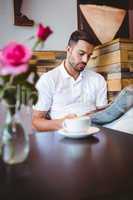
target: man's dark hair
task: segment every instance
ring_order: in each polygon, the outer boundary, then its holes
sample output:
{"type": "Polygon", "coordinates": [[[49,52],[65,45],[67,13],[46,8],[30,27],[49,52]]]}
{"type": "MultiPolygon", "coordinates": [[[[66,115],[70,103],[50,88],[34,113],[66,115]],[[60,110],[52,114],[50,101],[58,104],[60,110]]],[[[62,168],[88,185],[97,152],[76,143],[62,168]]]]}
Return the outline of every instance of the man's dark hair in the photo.
{"type": "Polygon", "coordinates": [[[79,30],[81,31],[75,30],[77,31],[74,31],[71,35],[69,39],[68,44],[70,47],[73,43],[77,43],[79,40],[83,40],[95,46],[97,45],[97,44],[92,36],[90,36],[87,32],[83,31],[79,30]]]}

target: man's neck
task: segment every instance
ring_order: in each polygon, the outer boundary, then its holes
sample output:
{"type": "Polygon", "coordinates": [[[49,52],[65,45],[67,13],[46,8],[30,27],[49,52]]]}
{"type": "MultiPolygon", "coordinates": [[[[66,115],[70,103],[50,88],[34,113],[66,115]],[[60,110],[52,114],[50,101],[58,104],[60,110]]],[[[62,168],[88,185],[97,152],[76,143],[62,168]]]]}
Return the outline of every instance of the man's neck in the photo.
{"type": "Polygon", "coordinates": [[[78,77],[80,73],[80,72],[75,71],[75,69],[70,66],[69,65],[66,61],[64,61],[64,65],[65,69],[70,76],[71,76],[76,80],[78,77]]]}

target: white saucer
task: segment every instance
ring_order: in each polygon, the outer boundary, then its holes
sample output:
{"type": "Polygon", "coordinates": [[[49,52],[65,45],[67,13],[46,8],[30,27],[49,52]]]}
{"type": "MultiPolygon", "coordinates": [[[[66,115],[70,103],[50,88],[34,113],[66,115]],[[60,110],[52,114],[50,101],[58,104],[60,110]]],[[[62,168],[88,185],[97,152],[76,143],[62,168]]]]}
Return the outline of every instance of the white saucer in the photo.
{"type": "Polygon", "coordinates": [[[69,132],[69,131],[65,129],[61,129],[57,132],[60,134],[66,137],[73,138],[77,138],[75,139],[82,138],[88,137],[88,136],[93,134],[101,130],[97,127],[95,127],[91,126],[86,132],[69,132]]]}

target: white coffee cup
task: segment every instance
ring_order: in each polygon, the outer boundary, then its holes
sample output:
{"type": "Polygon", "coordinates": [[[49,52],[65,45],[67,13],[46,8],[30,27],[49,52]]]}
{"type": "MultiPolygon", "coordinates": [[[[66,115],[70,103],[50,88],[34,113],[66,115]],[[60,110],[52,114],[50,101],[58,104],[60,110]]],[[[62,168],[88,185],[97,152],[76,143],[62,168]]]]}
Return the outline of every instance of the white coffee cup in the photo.
{"type": "Polygon", "coordinates": [[[91,125],[91,121],[89,117],[87,116],[83,116],[85,117],[77,117],[70,119],[65,119],[63,123],[63,128],[70,132],[86,132],[90,126],[91,125]]]}

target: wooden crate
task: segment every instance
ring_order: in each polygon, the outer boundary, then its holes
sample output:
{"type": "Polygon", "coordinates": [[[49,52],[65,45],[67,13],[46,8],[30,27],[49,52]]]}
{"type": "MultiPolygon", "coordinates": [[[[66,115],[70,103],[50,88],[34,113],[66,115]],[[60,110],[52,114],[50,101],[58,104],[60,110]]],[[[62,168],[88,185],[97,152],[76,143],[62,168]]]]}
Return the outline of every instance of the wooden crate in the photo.
{"type": "Polygon", "coordinates": [[[32,66],[36,67],[37,74],[40,76],[44,73],[58,66],[62,61],[65,57],[66,56],[66,52],[64,51],[37,51],[33,52],[32,60],[31,58],[29,65],[30,64],[32,66]]]}
{"type": "Polygon", "coordinates": [[[132,63],[133,65],[133,40],[124,39],[118,38],[109,43],[103,44],[105,45],[100,45],[95,48],[92,56],[88,63],[88,66],[91,67],[104,66],[113,64],[118,63],[132,63]]]}
{"type": "Polygon", "coordinates": [[[118,38],[111,42],[100,46],[97,46],[94,50],[93,54],[87,65],[88,67],[104,76],[107,82],[108,92],[108,97],[109,101],[112,101],[119,92],[125,87],[131,84],[133,84],[133,40],[124,39],[118,38]]]}
{"type": "Polygon", "coordinates": [[[93,67],[89,67],[89,64],[88,67],[90,68],[94,71],[95,71],[102,74],[114,73],[123,72],[133,72],[133,63],[128,62],[126,63],[116,63],[103,66],[97,65],[99,66],[93,67]]]}

